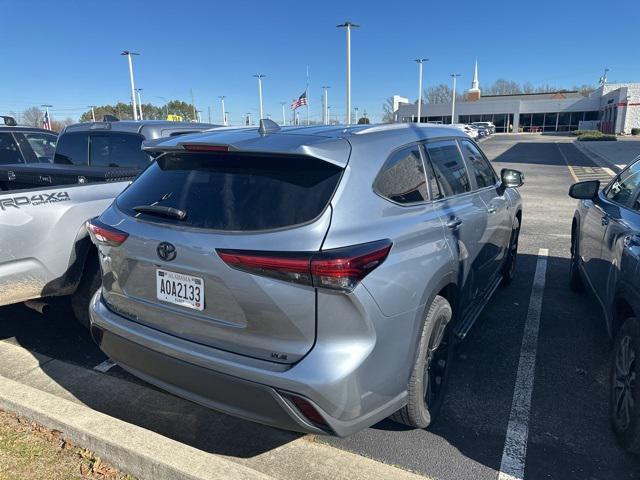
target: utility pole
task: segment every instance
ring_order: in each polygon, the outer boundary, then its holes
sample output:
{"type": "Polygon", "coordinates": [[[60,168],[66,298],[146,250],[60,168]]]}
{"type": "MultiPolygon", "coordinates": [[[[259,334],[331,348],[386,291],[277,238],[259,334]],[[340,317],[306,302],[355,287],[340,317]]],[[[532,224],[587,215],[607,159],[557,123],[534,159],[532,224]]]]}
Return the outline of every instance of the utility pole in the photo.
{"type": "Polygon", "coordinates": [[[92,117],[92,121],[96,123],[95,112],[94,108],[97,107],[94,105],[90,105],[87,107],[91,109],[92,117]]]}
{"type": "Polygon", "coordinates": [[[286,102],[280,102],[282,109],[283,126],[287,125],[286,124],[286,115],[285,110],[286,102]]]}
{"type": "Polygon", "coordinates": [[[327,105],[327,117],[328,125],[331,125],[331,106],[329,105],[327,105]]]}
{"type": "Polygon", "coordinates": [[[455,120],[455,112],[456,90],[456,85],[457,77],[461,76],[462,75],[456,73],[452,73],[451,76],[453,79],[453,84],[452,101],[451,122],[451,124],[453,124],[455,120]]]}
{"type": "Polygon", "coordinates": [[[347,124],[351,124],[351,28],[357,28],[361,25],[357,25],[349,21],[347,21],[341,25],[337,25],[337,28],[346,28],[346,79],[347,83],[346,92],[346,116],[347,124]]]}
{"type": "Polygon", "coordinates": [[[193,91],[194,90],[190,89],[191,98],[192,102],[193,113],[194,117],[194,121],[197,121],[197,115],[195,103],[193,91]]]}
{"type": "Polygon", "coordinates": [[[126,55],[128,58],[129,73],[130,77],[131,94],[133,114],[133,119],[138,120],[135,88],[133,68],[132,60],[132,56],[140,54],[129,51],[123,51],[120,55],[126,55]]]}
{"type": "Polygon", "coordinates": [[[227,126],[227,119],[226,115],[224,99],[227,97],[223,95],[218,97],[221,101],[221,110],[222,116],[223,126],[227,126]]]}
{"type": "Polygon", "coordinates": [[[423,74],[423,63],[429,59],[423,58],[419,58],[414,60],[419,64],[419,81],[418,102],[417,111],[418,123],[422,122],[421,121],[422,94],[423,74]]]}
{"type": "Polygon", "coordinates": [[[259,119],[263,119],[263,108],[262,87],[262,80],[266,75],[261,74],[257,74],[253,76],[258,79],[258,84],[259,106],[259,119]]]}
{"type": "Polygon", "coordinates": [[[145,119],[143,117],[143,112],[141,96],[142,88],[136,88],[137,97],[138,99],[139,115],[139,119],[141,120],[145,119]]]}
{"type": "Polygon", "coordinates": [[[328,109],[328,90],[331,86],[322,86],[323,92],[323,124],[327,125],[327,124],[331,123],[329,122],[328,109]]]}

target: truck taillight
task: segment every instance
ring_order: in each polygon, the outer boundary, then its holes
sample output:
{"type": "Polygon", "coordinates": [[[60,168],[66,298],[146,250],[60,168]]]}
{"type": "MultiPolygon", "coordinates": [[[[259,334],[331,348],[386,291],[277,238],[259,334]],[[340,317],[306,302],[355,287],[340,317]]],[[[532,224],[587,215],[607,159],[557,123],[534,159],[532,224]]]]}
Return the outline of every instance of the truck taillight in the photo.
{"type": "Polygon", "coordinates": [[[226,264],[235,269],[249,273],[316,287],[351,292],[356,285],[387,258],[392,245],[391,240],[381,240],[374,242],[313,253],[299,252],[273,252],[218,249],[217,253],[226,264]]]}
{"type": "Polygon", "coordinates": [[[86,222],[86,227],[90,235],[92,242],[97,245],[114,246],[119,246],[128,238],[129,234],[110,226],[106,225],[94,218],[86,222]]]}

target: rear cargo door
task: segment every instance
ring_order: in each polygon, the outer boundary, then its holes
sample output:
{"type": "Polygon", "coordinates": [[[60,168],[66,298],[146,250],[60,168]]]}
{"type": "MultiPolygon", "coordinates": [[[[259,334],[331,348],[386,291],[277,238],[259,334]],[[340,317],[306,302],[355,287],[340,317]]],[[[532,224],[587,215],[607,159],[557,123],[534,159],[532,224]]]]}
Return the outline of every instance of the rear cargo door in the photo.
{"type": "MultiPolygon", "coordinates": [[[[101,217],[101,221],[129,234],[122,246],[109,248],[108,263],[104,265],[104,299],[111,309],[132,320],[169,334],[195,342],[252,357],[284,363],[294,363],[310,350],[315,340],[316,320],[314,287],[302,283],[238,270],[223,261],[217,250],[228,249],[252,254],[282,252],[290,258],[292,253],[319,251],[329,226],[331,215],[329,203],[341,177],[342,168],[312,157],[253,154],[172,153],[162,156],[141,175],[116,201],[116,207],[101,217]],[[145,206],[173,208],[172,213],[149,211],[145,206]]],[[[286,262],[277,266],[287,270],[286,262]]]]}

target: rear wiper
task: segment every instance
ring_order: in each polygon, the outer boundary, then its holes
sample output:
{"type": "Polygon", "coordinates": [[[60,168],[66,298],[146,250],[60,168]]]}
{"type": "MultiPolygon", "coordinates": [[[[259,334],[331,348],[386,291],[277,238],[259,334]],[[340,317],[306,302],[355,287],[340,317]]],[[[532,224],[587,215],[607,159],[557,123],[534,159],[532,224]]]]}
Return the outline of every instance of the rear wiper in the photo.
{"type": "Polygon", "coordinates": [[[184,220],[188,214],[184,211],[176,208],[158,205],[142,205],[133,207],[133,210],[139,213],[144,213],[153,215],[164,216],[177,219],[178,220],[184,220]]]}

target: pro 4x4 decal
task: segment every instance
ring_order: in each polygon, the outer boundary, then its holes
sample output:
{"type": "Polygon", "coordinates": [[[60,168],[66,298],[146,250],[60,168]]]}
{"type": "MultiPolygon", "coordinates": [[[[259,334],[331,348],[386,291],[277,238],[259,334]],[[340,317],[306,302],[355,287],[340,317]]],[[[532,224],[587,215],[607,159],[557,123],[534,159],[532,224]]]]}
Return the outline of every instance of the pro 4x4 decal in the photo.
{"type": "Polygon", "coordinates": [[[22,207],[30,205],[35,206],[61,202],[70,200],[69,192],[63,191],[62,192],[42,193],[30,196],[19,196],[0,199],[0,209],[3,211],[12,208],[18,209],[22,207]]]}

